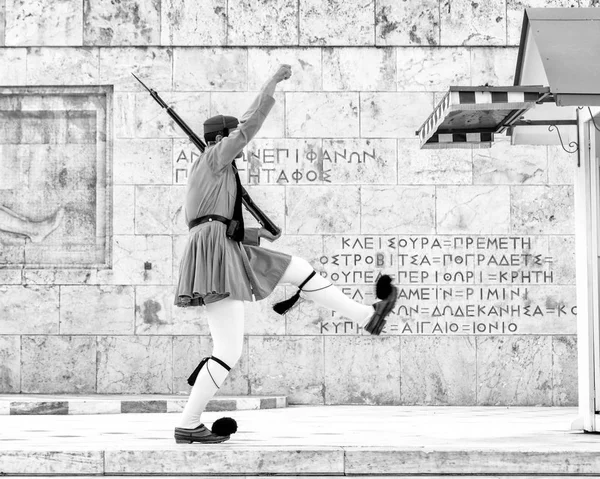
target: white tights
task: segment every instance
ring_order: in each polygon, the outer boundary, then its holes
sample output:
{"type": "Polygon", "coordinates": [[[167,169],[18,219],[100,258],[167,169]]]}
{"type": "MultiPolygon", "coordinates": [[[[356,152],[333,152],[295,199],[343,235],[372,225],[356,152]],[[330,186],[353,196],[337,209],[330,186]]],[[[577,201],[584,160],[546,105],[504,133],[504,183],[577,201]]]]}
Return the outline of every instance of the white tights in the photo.
{"type": "MultiPolygon", "coordinates": [[[[244,332],[244,301],[226,298],[205,306],[208,316],[208,323],[213,342],[212,356],[219,358],[232,369],[242,355],[244,332]]],[[[364,328],[374,311],[373,307],[359,303],[351,299],[329,281],[317,273],[303,287],[301,296],[339,313],[355,321],[364,328]]],[[[201,422],[200,417],[208,402],[227,378],[228,371],[218,363],[209,359],[199,372],[187,403],[180,418],[178,426],[184,428],[196,428],[201,422]]],[[[314,269],[306,260],[292,255],[292,259],[280,282],[299,286],[314,269]]]]}

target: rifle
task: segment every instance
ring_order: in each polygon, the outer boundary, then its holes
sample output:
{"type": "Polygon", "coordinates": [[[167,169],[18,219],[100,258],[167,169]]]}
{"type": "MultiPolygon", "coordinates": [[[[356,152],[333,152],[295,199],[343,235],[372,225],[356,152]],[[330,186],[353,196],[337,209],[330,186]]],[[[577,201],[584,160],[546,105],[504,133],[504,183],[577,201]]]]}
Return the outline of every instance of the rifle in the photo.
{"type": "MultiPolygon", "coordinates": [[[[141,83],[162,108],[166,110],[169,115],[185,133],[193,144],[202,152],[204,152],[206,145],[194,132],[179,116],[171,106],[169,106],[163,101],[155,90],[147,87],[134,73],[131,74],[141,83]]],[[[242,203],[249,212],[258,222],[258,223],[276,237],[281,231],[252,200],[246,189],[242,185],[242,203]]]]}

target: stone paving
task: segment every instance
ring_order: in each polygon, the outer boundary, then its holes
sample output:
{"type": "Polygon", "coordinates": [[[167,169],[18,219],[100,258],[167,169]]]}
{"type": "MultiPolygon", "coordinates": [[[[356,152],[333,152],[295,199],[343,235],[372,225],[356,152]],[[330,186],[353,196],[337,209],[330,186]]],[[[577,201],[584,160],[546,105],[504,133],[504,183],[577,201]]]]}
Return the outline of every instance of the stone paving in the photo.
{"type": "Polygon", "coordinates": [[[174,442],[173,431],[179,415],[167,414],[86,415],[74,416],[0,416],[0,474],[155,475],[238,475],[249,476],[269,474],[289,475],[322,475],[489,474],[600,475],[600,436],[570,430],[570,424],[578,416],[575,408],[330,406],[292,406],[287,408],[226,413],[206,412],[202,419],[208,426],[220,416],[233,416],[238,421],[239,431],[226,443],[215,445],[179,445],[174,442]]]}

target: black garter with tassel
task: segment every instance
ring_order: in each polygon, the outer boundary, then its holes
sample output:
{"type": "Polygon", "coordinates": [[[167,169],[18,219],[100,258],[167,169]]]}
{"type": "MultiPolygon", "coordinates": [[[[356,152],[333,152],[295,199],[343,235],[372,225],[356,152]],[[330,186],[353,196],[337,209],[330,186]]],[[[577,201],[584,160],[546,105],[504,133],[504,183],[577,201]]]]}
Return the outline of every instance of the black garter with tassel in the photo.
{"type": "Polygon", "coordinates": [[[300,284],[299,288],[295,295],[288,299],[280,302],[273,305],[273,310],[281,315],[285,314],[289,309],[293,307],[300,297],[300,293],[303,287],[316,273],[314,270],[304,281],[304,282],[300,284]]]}

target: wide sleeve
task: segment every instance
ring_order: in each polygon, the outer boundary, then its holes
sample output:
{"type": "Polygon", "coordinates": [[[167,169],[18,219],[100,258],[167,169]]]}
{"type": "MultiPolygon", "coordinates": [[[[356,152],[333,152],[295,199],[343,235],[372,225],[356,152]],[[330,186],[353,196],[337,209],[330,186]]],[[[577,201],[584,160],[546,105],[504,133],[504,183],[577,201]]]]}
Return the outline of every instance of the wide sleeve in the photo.
{"type": "Polygon", "coordinates": [[[215,173],[219,173],[225,168],[232,163],[235,158],[259,131],[275,102],[273,97],[262,92],[257,95],[249,108],[240,120],[239,127],[227,137],[224,138],[213,147],[207,150],[207,162],[210,167],[215,173]]]}
{"type": "Polygon", "coordinates": [[[244,228],[244,238],[242,242],[244,244],[255,246],[260,246],[260,238],[258,234],[258,232],[260,228],[244,228]]]}

